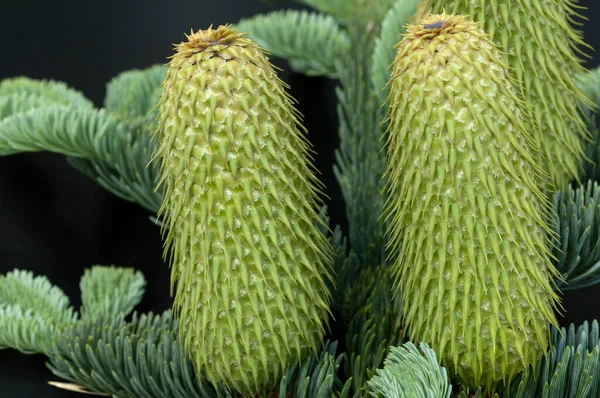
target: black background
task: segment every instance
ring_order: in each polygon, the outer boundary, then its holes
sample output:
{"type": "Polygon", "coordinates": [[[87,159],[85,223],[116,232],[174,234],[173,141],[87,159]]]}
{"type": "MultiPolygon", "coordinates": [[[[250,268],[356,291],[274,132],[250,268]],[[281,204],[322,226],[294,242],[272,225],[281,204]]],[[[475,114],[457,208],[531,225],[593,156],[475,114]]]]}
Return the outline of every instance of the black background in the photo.
{"type": "MultiPolygon", "coordinates": [[[[116,198],[68,165],[63,156],[47,153],[36,153],[0,157],[0,274],[16,268],[27,269],[46,276],[70,297],[74,306],[79,307],[79,281],[84,269],[95,264],[128,266],[143,271],[148,283],[147,292],[137,309],[142,312],[160,312],[171,307],[168,266],[162,261],[162,245],[158,229],[149,222],[147,212],[136,205],[116,198]]],[[[98,106],[102,106],[106,83],[121,71],[163,63],[172,52],[172,44],[184,40],[183,33],[214,25],[234,22],[254,14],[282,8],[301,8],[291,1],[265,3],[257,0],[194,1],[120,0],[86,1],[63,0],[54,2],[2,0],[0,15],[0,79],[19,75],[59,80],[82,92],[98,106]]],[[[333,176],[334,150],[338,145],[334,87],[336,82],[323,78],[311,78],[291,73],[284,61],[273,59],[275,64],[285,70],[280,75],[291,87],[291,93],[299,102],[298,108],[305,116],[305,125],[317,152],[316,163],[327,186],[328,202],[333,223],[344,225],[344,209],[338,186],[333,176]]],[[[39,355],[27,356],[12,350],[0,350],[0,397],[73,397],[81,395],[59,390],[46,384],[48,380],[58,380],[45,367],[45,358],[39,355]]],[[[566,315],[561,324],[600,318],[600,287],[594,287],[566,293],[563,299],[566,315]]],[[[596,0],[579,1],[579,5],[588,6],[583,27],[586,41],[595,48],[600,48],[596,22],[600,16],[600,5],[596,0]]],[[[600,58],[592,52],[587,67],[596,67],[600,58]]]]}

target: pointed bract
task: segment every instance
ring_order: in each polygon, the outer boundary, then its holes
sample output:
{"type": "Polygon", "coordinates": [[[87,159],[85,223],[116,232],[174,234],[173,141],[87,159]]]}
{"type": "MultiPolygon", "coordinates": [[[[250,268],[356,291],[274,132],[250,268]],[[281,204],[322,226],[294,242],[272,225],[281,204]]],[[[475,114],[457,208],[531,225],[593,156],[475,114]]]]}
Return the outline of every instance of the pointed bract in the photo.
{"type": "Polygon", "coordinates": [[[299,115],[263,51],[254,43],[226,26],[190,34],[187,41],[176,46],[163,87],[159,108],[156,157],[161,163],[161,182],[164,186],[163,214],[167,233],[165,244],[172,264],[172,285],[175,289],[174,310],[180,326],[182,341],[198,371],[211,382],[221,381],[246,396],[274,387],[281,377],[284,367],[299,360],[321,344],[328,317],[330,295],[325,283],[330,276],[331,248],[318,227],[319,185],[310,161],[308,144],[298,120],[299,115]]]}

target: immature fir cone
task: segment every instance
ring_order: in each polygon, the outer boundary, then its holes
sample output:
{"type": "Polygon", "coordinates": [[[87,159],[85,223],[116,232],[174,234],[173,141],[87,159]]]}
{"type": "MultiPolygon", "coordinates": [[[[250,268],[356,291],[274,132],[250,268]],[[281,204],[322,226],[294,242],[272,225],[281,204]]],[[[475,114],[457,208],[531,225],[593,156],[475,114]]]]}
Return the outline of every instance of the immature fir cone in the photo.
{"type": "Polygon", "coordinates": [[[575,10],[575,0],[429,0],[434,14],[444,11],[467,15],[476,21],[483,23],[482,27],[502,50],[504,62],[513,69],[513,76],[518,82],[518,93],[527,105],[527,122],[534,124],[528,128],[536,143],[541,149],[539,160],[549,174],[556,189],[563,189],[571,179],[578,178],[584,159],[584,149],[589,138],[581,107],[587,100],[573,78],[584,71],[576,54],[581,51],[577,46],[585,45],[580,31],[574,30],[570,24],[579,17],[575,10]]]}
{"type": "Polygon", "coordinates": [[[388,232],[390,254],[397,288],[402,288],[403,314],[411,341],[428,343],[451,373],[471,387],[482,386],[489,390],[502,381],[506,382],[527,366],[536,362],[546,348],[549,324],[557,324],[553,310],[559,301],[550,281],[557,273],[550,261],[547,227],[542,221],[549,211],[549,203],[536,184],[546,176],[530,152],[530,140],[522,122],[520,105],[497,49],[486,34],[473,22],[463,17],[443,14],[427,17],[418,25],[410,26],[398,48],[391,79],[389,127],[386,146],[388,157],[388,199],[386,213],[390,220],[388,232]]]}
{"type": "Polygon", "coordinates": [[[320,344],[326,327],[330,297],[325,281],[330,277],[330,245],[318,228],[319,186],[310,159],[308,145],[291,100],[264,53],[256,44],[225,26],[187,35],[188,41],[178,45],[170,63],[160,102],[156,157],[161,159],[161,183],[165,186],[162,212],[168,232],[165,245],[171,256],[172,272],[171,287],[175,286],[174,312],[178,318],[181,338],[198,372],[212,382],[222,381],[243,395],[251,395],[276,386],[285,366],[298,361],[320,344]]]}

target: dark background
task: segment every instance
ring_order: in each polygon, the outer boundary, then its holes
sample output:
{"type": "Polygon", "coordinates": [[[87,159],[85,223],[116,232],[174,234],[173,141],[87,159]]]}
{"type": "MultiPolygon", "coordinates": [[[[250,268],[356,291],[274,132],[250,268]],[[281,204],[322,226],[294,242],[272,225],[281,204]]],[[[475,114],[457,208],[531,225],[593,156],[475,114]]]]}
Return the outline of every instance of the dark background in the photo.
{"type": "MultiPolygon", "coordinates": [[[[128,266],[143,271],[148,283],[147,292],[137,309],[142,312],[160,312],[171,307],[168,266],[162,261],[162,244],[158,229],[149,222],[147,212],[136,205],[116,198],[68,165],[63,156],[47,153],[36,153],[0,157],[0,274],[16,268],[27,269],[46,276],[70,297],[74,306],[79,307],[79,281],[84,269],[95,264],[128,266]]],[[[233,23],[244,17],[281,8],[301,8],[291,1],[266,3],[256,0],[194,1],[121,0],[85,1],[62,0],[54,2],[34,1],[3,1],[0,17],[0,79],[19,75],[59,80],[82,92],[98,106],[102,105],[107,82],[121,71],[163,63],[172,52],[172,44],[184,40],[183,33],[214,25],[233,23]]],[[[291,85],[291,93],[299,102],[298,108],[305,116],[305,125],[317,152],[316,161],[326,187],[333,224],[345,223],[343,203],[332,170],[335,149],[338,145],[334,87],[336,82],[323,78],[311,78],[291,73],[285,61],[274,59],[275,64],[284,69],[280,76],[291,85]]],[[[75,397],[80,395],[59,390],[45,384],[50,380],[58,380],[45,368],[43,355],[27,356],[12,350],[0,350],[0,397],[75,397]]],[[[600,287],[594,287],[566,293],[562,302],[567,313],[561,324],[600,318],[600,287]]],[[[584,24],[585,40],[595,48],[600,48],[596,21],[600,16],[600,5],[596,0],[579,1],[588,8],[584,24]]],[[[593,53],[586,66],[595,68],[600,62],[600,57],[593,53]]]]}

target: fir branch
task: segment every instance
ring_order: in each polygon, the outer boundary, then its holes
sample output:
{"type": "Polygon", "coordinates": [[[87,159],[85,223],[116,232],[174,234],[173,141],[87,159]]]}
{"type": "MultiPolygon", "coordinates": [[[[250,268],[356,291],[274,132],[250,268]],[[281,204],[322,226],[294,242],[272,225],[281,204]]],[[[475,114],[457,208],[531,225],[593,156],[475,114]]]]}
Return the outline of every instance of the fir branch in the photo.
{"type": "Polygon", "coordinates": [[[56,330],[69,323],[75,321],[76,315],[69,306],[69,300],[60,289],[54,286],[43,276],[34,277],[31,272],[16,270],[0,277],[0,348],[13,348],[25,353],[47,353],[52,345],[52,339],[56,330]]]}
{"type": "MultiPolygon", "coordinates": [[[[18,305],[24,308],[31,309],[38,313],[43,314],[56,319],[64,319],[69,307],[69,299],[59,288],[51,284],[45,276],[34,276],[32,272],[15,269],[7,274],[0,276],[0,303],[4,305],[18,305]]],[[[67,315],[67,319],[71,318],[67,315]]]]}
{"type": "Polygon", "coordinates": [[[164,69],[161,65],[147,69],[125,72],[108,83],[106,103],[108,111],[94,109],[89,101],[78,92],[67,87],[64,83],[32,80],[25,78],[8,79],[0,82],[0,156],[22,152],[51,151],[69,156],[70,163],[105,188],[123,199],[135,202],[155,213],[162,202],[161,192],[156,190],[154,183],[157,175],[157,165],[149,165],[153,148],[149,133],[154,116],[152,111],[164,69]]]}
{"type": "MultiPolygon", "coordinates": [[[[493,395],[485,394],[480,387],[478,389],[474,391],[470,391],[469,389],[466,389],[462,391],[456,395],[456,398],[499,398],[499,394],[495,393],[493,395]]],[[[502,397],[505,398],[509,398],[506,395],[502,397]]]]}
{"type": "Polygon", "coordinates": [[[600,106],[600,67],[596,67],[596,68],[588,71],[584,74],[577,77],[576,81],[579,87],[590,101],[590,103],[583,104],[584,110],[591,111],[595,110],[597,111],[600,106]]]}
{"type": "Polygon", "coordinates": [[[352,390],[357,397],[366,396],[367,381],[375,374],[375,370],[381,365],[388,352],[390,346],[398,345],[402,343],[404,336],[399,319],[401,311],[401,295],[393,295],[393,287],[388,265],[382,265],[377,267],[364,269],[357,278],[352,288],[345,292],[341,314],[341,320],[343,324],[347,325],[346,348],[348,355],[345,368],[346,376],[352,379],[352,390]]]}
{"type": "Polygon", "coordinates": [[[337,342],[330,343],[328,340],[322,350],[318,355],[312,355],[300,364],[293,365],[287,368],[280,384],[278,393],[280,398],[287,397],[289,393],[295,398],[329,398],[333,396],[335,390],[338,370],[343,359],[343,355],[336,356],[337,346],[337,342]]]}
{"type": "Polygon", "coordinates": [[[160,86],[164,78],[166,67],[162,65],[156,65],[145,69],[123,72],[108,83],[105,104],[106,109],[126,126],[127,130],[105,144],[110,157],[106,159],[90,158],[68,158],[70,164],[91,178],[104,188],[121,198],[138,204],[156,215],[162,202],[162,189],[157,187],[158,165],[151,161],[154,145],[151,139],[151,132],[156,114],[156,106],[161,90],[160,86]]]}
{"type": "Polygon", "coordinates": [[[212,386],[205,381],[197,379],[192,365],[182,352],[177,340],[176,326],[170,312],[166,312],[161,315],[140,315],[134,314],[131,322],[125,322],[122,315],[106,323],[102,320],[77,322],[64,330],[50,355],[49,368],[55,375],[85,387],[90,391],[107,393],[120,398],[131,397],[211,397],[230,395],[226,388],[221,389],[221,395],[216,394],[212,386]]]}
{"type": "MultiPolygon", "coordinates": [[[[52,383],[57,386],[77,386],[78,390],[109,394],[118,397],[191,397],[214,398],[234,397],[231,392],[223,383],[215,386],[198,376],[182,349],[178,339],[177,325],[169,310],[160,316],[134,314],[130,322],[125,322],[125,316],[141,298],[145,282],[141,273],[125,268],[95,266],[90,270],[86,270],[80,284],[82,291],[82,318],[77,321],[77,314],[67,307],[69,303],[67,297],[44,277],[36,277],[30,272],[16,270],[0,278],[0,348],[15,348],[25,353],[44,353],[50,357],[49,367],[54,374],[75,384],[52,383]]],[[[297,398],[332,397],[336,391],[345,389],[337,375],[343,355],[336,356],[337,343],[326,342],[320,353],[311,355],[298,364],[293,364],[285,370],[278,391],[269,395],[285,398],[291,393],[297,398]]]]}
{"type": "Polygon", "coordinates": [[[600,393],[600,368],[599,331],[598,322],[594,320],[590,328],[587,322],[577,328],[572,323],[567,330],[561,327],[560,331],[553,327],[551,333],[550,351],[539,367],[531,373],[525,372],[520,380],[516,380],[511,387],[509,396],[515,398],[589,398],[598,397],[600,393]]]}
{"type": "Polygon", "coordinates": [[[23,308],[18,305],[10,305],[0,304],[0,349],[11,348],[15,349],[25,354],[47,353],[51,349],[52,343],[52,337],[57,327],[56,320],[42,315],[30,308],[23,308]]]}
{"type": "Polygon", "coordinates": [[[372,378],[368,383],[371,390],[371,395],[375,397],[379,396],[401,398],[415,397],[432,398],[449,398],[452,391],[445,369],[439,366],[435,353],[427,344],[419,343],[419,349],[410,342],[398,347],[391,347],[389,353],[384,362],[384,368],[377,371],[377,375],[372,378]]]}
{"type": "Polygon", "coordinates": [[[92,268],[85,271],[80,283],[80,287],[82,295],[82,307],[80,311],[82,320],[90,320],[94,319],[107,320],[115,318],[119,315],[127,316],[140,301],[144,293],[146,282],[141,272],[135,272],[130,268],[118,268],[114,266],[93,266],[92,268]]]}
{"type": "Polygon", "coordinates": [[[323,13],[331,15],[339,19],[343,20],[347,18],[352,12],[354,8],[354,0],[296,0],[300,3],[304,4],[313,8],[323,13]]]}
{"type": "Polygon", "coordinates": [[[340,29],[339,25],[332,17],[305,11],[287,10],[289,11],[278,11],[241,20],[234,28],[240,32],[249,32],[249,37],[274,55],[288,60],[292,70],[309,75],[336,77],[335,60],[340,57],[345,56],[349,48],[349,39],[346,33],[340,29]]]}
{"type": "Polygon", "coordinates": [[[380,264],[384,259],[384,227],[381,218],[384,201],[383,188],[386,181],[381,178],[385,170],[385,154],[382,150],[381,137],[383,133],[381,122],[384,116],[384,112],[377,102],[377,97],[370,83],[370,52],[376,32],[369,27],[356,23],[350,27],[352,45],[349,57],[340,59],[338,67],[341,87],[337,88],[340,147],[336,154],[336,163],[334,173],[340,185],[341,191],[346,204],[346,211],[349,227],[348,237],[351,248],[357,254],[361,266],[368,264],[380,264]]]}
{"type": "Polygon", "coordinates": [[[576,79],[579,87],[589,100],[589,103],[583,103],[582,106],[588,126],[588,130],[593,138],[592,142],[586,149],[585,153],[587,158],[593,160],[584,162],[584,169],[581,177],[581,181],[592,180],[600,182],[600,130],[598,127],[597,115],[600,108],[600,66],[580,76],[576,79]]]}
{"type": "Polygon", "coordinates": [[[554,197],[554,205],[557,212],[557,221],[553,223],[558,241],[553,248],[553,257],[557,259],[555,265],[564,280],[555,281],[558,289],[565,290],[576,289],[593,285],[600,282],[600,187],[596,182],[588,181],[587,185],[574,189],[570,186],[563,192],[557,192],[554,197]]]}
{"type": "MultiPolygon", "coordinates": [[[[169,310],[161,315],[139,315],[135,313],[131,322],[125,322],[122,314],[108,322],[100,320],[90,321],[82,320],[67,327],[56,341],[56,345],[50,356],[49,368],[55,375],[84,387],[90,391],[110,394],[120,398],[130,397],[191,398],[195,397],[210,398],[233,397],[233,393],[224,385],[213,386],[205,380],[197,377],[189,359],[184,354],[177,337],[178,333],[176,324],[169,310]]],[[[342,356],[335,357],[337,343],[326,343],[321,353],[305,359],[301,364],[293,365],[286,369],[278,390],[269,396],[287,397],[290,393],[296,398],[327,398],[332,396],[339,381],[336,376],[342,356]]]]}
{"type": "Polygon", "coordinates": [[[387,100],[390,89],[386,87],[391,75],[391,71],[390,66],[394,60],[395,52],[395,45],[401,40],[401,36],[405,31],[405,25],[411,16],[417,11],[417,7],[423,0],[397,0],[384,17],[381,27],[380,33],[375,42],[371,63],[371,81],[375,90],[378,94],[378,98],[379,104],[384,104],[387,100]]]}
{"type": "Polygon", "coordinates": [[[92,158],[103,158],[107,156],[106,144],[110,139],[106,140],[106,135],[113,134],[119,134],[122,127],[119,122],[104,111],[85,107],[75,107],[56,104],[40,108],[35,108],[23,113],[15,113],[5,118],[0,121],[0,155],[6,155],[23,152],[50,151],[70,156],[92,158]]]}
{"type": "Polygon", "coordinates": [[[343,235],[339,226],[335,226],[331,240],[334,260],[332,268],[335,276],[335,284],[331,287],[332,297],[332,310],[336,311],[340,311],[344,305],[343,303],[346,298],[348,290],[352,288],[353,284],[360,272],[361,267],[356,254],[352,251],[348,254],[347,240],[343,235]]]}
{"type": "Polygon", "coordinates": [[[352,20],[355,16],[359,15],[365,23],[370,22],[378,22],[393,4],[396,0],[380,0],[376,1],[366,0],[297,0],[298,2],[309,6],[319,11],[333,16],[341,21],[347,21],[352,20]]]}
{"type": "Polygon", "coordinates": [[[0,96],[15,94],[26,94],[32,96],[40,96],[56,104],[68,105],[76,107],[88,108],[89,109],[93,108],[92,102],[86,98],[83,94],[69,87],[64,83],[51,80],[37,80],[25,77],[17,77],[13,78],[5,79],[0,82],[0,96]]]}
{"type": "Polygon", "coordinates": [[[152,212],[157,212],[162,200],[161,193],[156,191],[155,182],[158,168],[154,165],[149,165],[153,149],[147,125],[145,129],[135,124],[128,125],[119,121],[104,110],[77,108],[60,105],[51,105],[40,108],[35,108],[23,113],[15,113],[0,121],[0,155],[7,155],[21,152],[42,151],[51,151],[69,156],[70,163],[105,188],[123,199],[138,203],[152,212]]]}
{"type": "Polygon", "coordinates": [[[339,76],[341,87],[337,89],[338,99],[338,115],[340,122],[340,148],[336,155],[337,164],[333,167],[346,203],[346,211],[349,227],[350,254],[345,257],[345,243],[338,237],[336,269],[338,282],[334,303],[339,302],[342,321],[347,326],[346,343],[347,358],[344,368],[348,381],[347,391],[358,397],[366,395],[366,383],[383,360],[390,345],[400,343],[403,337],[394,312],[398,308],[389,305],[392,301],[391,278],[381,272],[387,272],[387,267],[377,266],[377,277],[368,265],[383,264],[385,259],[383,229],[381,217],[384,202],[383,189],[385,182],[381,177],[385,168],[385,155],[381,148],[380,138],[383,132],[380,122],[385,114],[377,102],[377,96],[372,88],[370,80],[370,57],[376,30],[356,20],[348,26],[352,45],[349,59],[339,59],[339,76]]]}
{"type": "Polygon", "coordinates": [[[69,158],[69,163],[95,181],[102,187],[121,198],[138,204],[156,215],[162,202],[162,189],[156,187],[158,172],[158,164],[151,162],[153,150],[153,144],[148,130],[139,128],[122,134],[106,143],[106,150],[110,157],[106,160],[79,158],[69,158]]]}
{"type": "Polygon", "coordinates": [[[581,174],[580,181],[588,181],[586,180],[600,182],[600,130],[598,127],[597,114],[592,111],[588,108],[587,110],[588,114],[588,131],[590,131],[593,141],[585,150],[586,159],[590,159],[593,161],[587,161],[583,162],[583,170],[581,174]]]}
{"type": "Polygon", "coordinates": [[[0,95],[0,120],[1,120],[13,114],[25,112],[35,108],[51,105],[55,103],[55,101],[44,96],[23,92],[16,92],[8,94],[0,95]]]}
{"type": "Polygon", "coordinates": [[[131,70],[123,72],[114,78],[107,84],[107,88],[104,106],[107,110],[120,119],[126,121],[141,119],[148,124],[153,122],[155,115],[154,109],[157,103],[161,93],[160,86],[165,77],[166,67],[162,65],[157,65],[141,70],[131,70]]]}
{"type": "Polygon", "coordinates": [[[151,132],[156,114],[156,105],[161,91],[160,87],[167,67],[160,65],[156,65],[142,70],[131,70],[122,73],[108,83],[105,104],[106,109],[126,126],[121,133],[106,143],[108,158],[68,158],[70,164],[91,178],[104,188],[119,197],[138,204],[156,215],[162,202],[162,189],[157,188],[158,165],[151,162],[154,145],[151,139],[151,132]]]}

